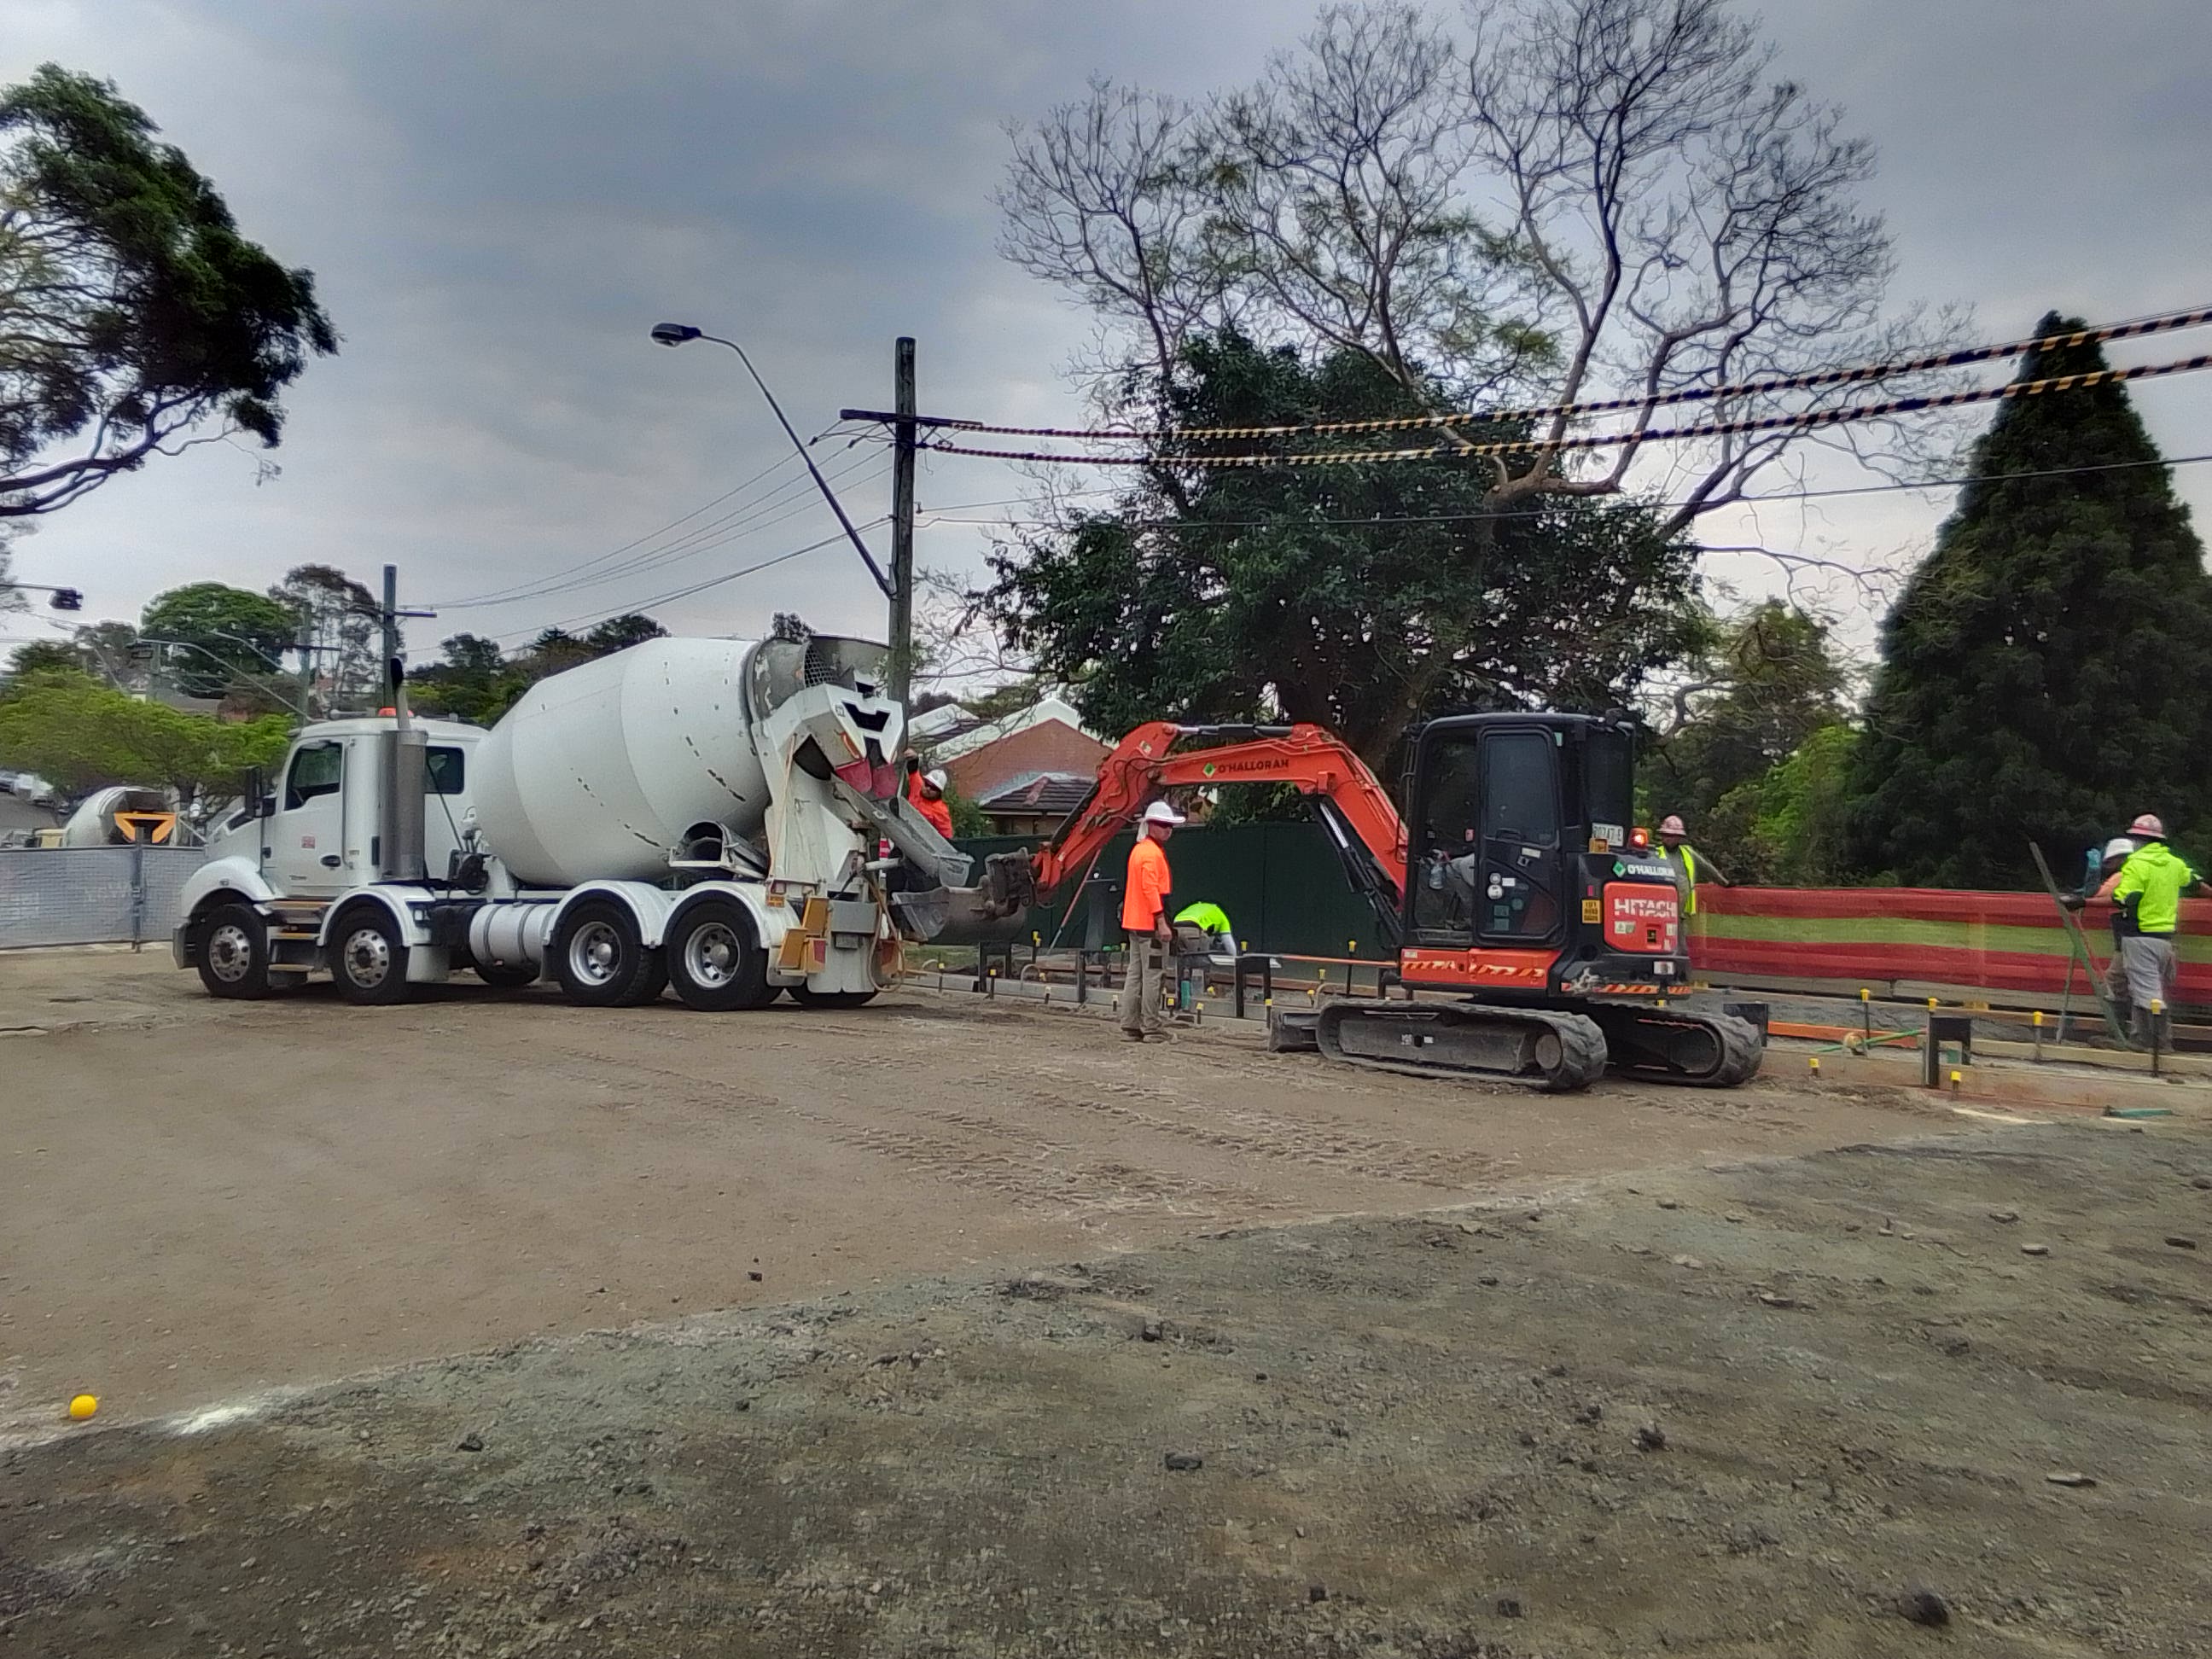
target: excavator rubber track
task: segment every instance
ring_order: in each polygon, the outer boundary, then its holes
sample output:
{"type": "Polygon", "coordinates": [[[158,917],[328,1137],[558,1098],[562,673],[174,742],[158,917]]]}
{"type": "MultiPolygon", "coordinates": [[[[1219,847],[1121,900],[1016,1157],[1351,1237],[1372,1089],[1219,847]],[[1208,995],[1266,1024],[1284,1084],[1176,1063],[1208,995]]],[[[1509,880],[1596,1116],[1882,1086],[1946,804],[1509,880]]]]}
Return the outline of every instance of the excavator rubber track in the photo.
{"type": "Polygon", "coordinates": [[[1313,1031],[1318,1048],[1326,1056],[1349,1063],[1416,1075],[1478,1079],[1522,1084],[1548,1093],[1583,1090],[1604,1073],[1608,1058],[1606,1039],[1597,1023],[1578,1012],[1508,1007],[1479,1003],[1375,1003],[1346,1001],[1326,1004],[1318,1012],[1313,1031]]]}
{"type": "Polygon", "coordinates": [[[1609,1071],[1615,1075],[1637,1080],[1717,1088],[1737,1087],[1757,1073],[1763,1060],[1764,1041],[1757,1025],[1729,1014],[1701,1014],[1681,1009],[1638,1003],[1594,1001],[1586,1006],[1588,1014],[1603,1033],[1609,1071]]]}

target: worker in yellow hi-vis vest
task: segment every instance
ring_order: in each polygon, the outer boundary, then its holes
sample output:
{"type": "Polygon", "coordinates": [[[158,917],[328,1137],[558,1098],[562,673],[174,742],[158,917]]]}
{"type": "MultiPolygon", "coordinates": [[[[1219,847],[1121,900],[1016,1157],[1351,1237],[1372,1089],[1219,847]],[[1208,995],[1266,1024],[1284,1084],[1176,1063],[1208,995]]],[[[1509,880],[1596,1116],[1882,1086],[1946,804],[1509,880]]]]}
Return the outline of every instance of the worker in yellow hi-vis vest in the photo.
{"type": "Polygon", "coordinates": [[[2189,892],[2212,891],[2200,873],[2168,848],[2162,820],[2147,812],[2136,819],[2128,831],[2138,848],[2126,860],[2111,894],[2123,920],[2117,926],[2134,1014],[2133,1036],[2139,1043],[2161,1041],[2167,1016],[2152,1012],[2152,1002],[2170,1006],[2178,976],[2174,943],[2182,896],[2189,892]]]}
{"type": "Polygon", "coordinates": [[[1687,842],[1686,824],[1679,815],[1669,815],[1663,819],[1659,828],[1660,844],[1656,855],[1674,866],[1678,889],[1681,896],[1680,914],[1685,920],[1697,914],[1696,886],[1704,880],[1724,886],[1732,884],[1710,860],[1701,858],[1687,842]]]}

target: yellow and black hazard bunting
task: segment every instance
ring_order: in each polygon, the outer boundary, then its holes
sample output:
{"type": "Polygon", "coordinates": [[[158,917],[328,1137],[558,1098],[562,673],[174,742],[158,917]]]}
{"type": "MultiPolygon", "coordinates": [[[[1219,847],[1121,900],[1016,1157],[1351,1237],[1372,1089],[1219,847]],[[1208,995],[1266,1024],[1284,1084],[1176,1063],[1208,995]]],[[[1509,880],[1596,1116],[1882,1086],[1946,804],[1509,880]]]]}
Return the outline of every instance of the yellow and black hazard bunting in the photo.
{"type": "Polygon", "coordinates": [[[1304,453],[1263,453],[1233,455],[1114,455],[1007,451],[929,441],[924,447],[939,453],[1023,462],[1113,466],[1246,468],[1376,464],[1598,450],[1662,441],[1690,441],[1764,431],[1807,430],[1907,413],[2032,397],[2212,368],[2212,353],[2166,363],[2109,369],[1948,393],[1930,394],[1827,410],[1667,428],[1638,428],[1620,433],[1565,437],[1557,441],[1526,440],[1470,443],[1448,438],[1419,447],[1348,450],[1304,453]]]}
{"type": "MultiPolygon", "coordinates": [[[[1152,444],[1194,440],[1242,440],[1445,428],[1474,424],[1585,416],[1881,380],[2024,355],[2183,331],[2212,324],[2212,307],[2107,325],[1872,364],[1808,372],[1791,376],[1673,391],[1650,397],[1364,420],[1260,426],[1189,428],[1163,430],[1020,427],[939,416],[914,417],[921,428],[1006,435],[1152,444]]],[[[897,417],[855,410],[852,417],[890,421],[897,417]]]]}

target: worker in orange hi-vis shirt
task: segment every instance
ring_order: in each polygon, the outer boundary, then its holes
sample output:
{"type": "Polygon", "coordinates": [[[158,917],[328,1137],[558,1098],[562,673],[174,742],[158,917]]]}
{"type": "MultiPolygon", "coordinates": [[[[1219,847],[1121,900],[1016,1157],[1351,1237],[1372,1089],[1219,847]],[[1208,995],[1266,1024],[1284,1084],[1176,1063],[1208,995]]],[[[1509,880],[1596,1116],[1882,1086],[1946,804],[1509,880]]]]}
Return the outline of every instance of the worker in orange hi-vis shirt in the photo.
{"type": "Polygon", "coordinates": [[[949,784],[948,775],[941,768],[924,774],[919,757],[909,748],[902,757],[906,773],[904,793],[908,803],[946,839],[951,839],[953,821],[949,801],[945,798],[949,784]]]}
{"type": "Polygon", "coordinates": [[[1185,819],[1163,801],[1154,801],[1146,810],[1138,825],[1138,838],[1128,860],[1122,914],[1129,959],[1119,1006],[1120,1022],[1125,1039],[1137,1041],[1165,1036],[1160,1005],[1166,952],[1173,939],[1168,907],[1172,882],[1164,843],[1185,819]]]}
{"type": "Polygon", "coordinates": [[[914,801],[916,810],[945,837],[950,841],[953,833],[953,821],[951,805],[945,794],[949,782],[947,774],[943,769],[933,769],[921,775],[921,788],[914,801]]]}

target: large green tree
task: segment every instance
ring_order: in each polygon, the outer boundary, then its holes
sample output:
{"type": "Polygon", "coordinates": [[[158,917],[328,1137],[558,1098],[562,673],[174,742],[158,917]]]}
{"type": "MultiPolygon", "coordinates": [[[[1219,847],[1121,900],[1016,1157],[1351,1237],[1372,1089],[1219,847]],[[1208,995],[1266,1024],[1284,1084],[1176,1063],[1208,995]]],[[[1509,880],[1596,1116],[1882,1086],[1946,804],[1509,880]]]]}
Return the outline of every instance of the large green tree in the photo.
{"type": "MultiPolygon", "coordinates": [[[[2212,581],[2189,515],[2124,388],[2106,384],[2006,401],[1975,449],[1971,483],[1884,625],[1882,651],[1852,772],[1850,857],[1864,873],[1917,885],[2020,887],[2036,884],[2027,842],[2038,840],[2054,858],[2119,831],[2137,811],[2157,811],[2182,835],[2212,813],[2212,581]]],[[[2095,345],[2067,345],[2029,356],[2019,371],[2023,380],[2087,373],[2105,366],[2095,345]]],[[[2082,326],[2052,313],[2037,328],[2045,337],[2082,326]]]]}
{"type": "Polygon", "coordinates": [[[142,636],[168,653],[173,682],[188,695],[206,699],[243,692],[264,696],[284,678],[281,654],[291,642],[296,620],[288,607],[264,595],[206,580],[166,591],[149,602],[142,617],[142,636]]]}
{"type": "Polygon", "coordinates": [[[131,696],[78,672],[49,668],[19,677],[0,697],[0,763],[44,775],[70,794],[120,782],[167,787],[187,806],[236,795],[249,769],[273,769],[288,744],[292,724],[278,714],[239,722],[179,710],[131,696]]]}
{"type": "Polygon", "coordinates": [[[286,267],[240,233],[221,195],[175,146],[156,142],[155,124],[108,82],[46,64],[21,84],[0,90],[0,520],[50,512],[188,441],[244,432],[274,447],[283,425],[280,396],[313,355],[334,352],[337,341],[307,270],[286,267]]]}
{"type": "Polygon", "coordinates": [[[1779,599],[1768,599],[1732,617],[1718,618],[1672,690],[1644,777],[1654,814],[1680,813],[1688,823],[1696,845],[1711,852],[1733,878],[1737,867],[1705,821],[1723,799],[1790,759],[1814,732],[1844,721],[1850,676],[1822,620],[1779,599]]]}
{"type": "MultiPolygon", "coordinates": [[[[1380,769],[1418,718],[1450,708],[1592,707],[1632,700],[1646,674],[1680,655],[1697,636],[1692,548],[1632,503],[1541,495],[1493,513],[1488,468],[1451,456],[1430,462],[1216,469],[1169,461],[1146,469],[1114,511],[1069,513],[1055,527],[1000,549],[984,607],[1006,639],[1048,678],[1066,682],[1090,723],[1116,733],[1144,720],[1283,718],[1327,724],[1380,769]]],[[[1191,341],[1164,399],[1182,426],[1249,426],[1412,415],[1437,407],[1440,389],[1413,393],[1362,352],[1334,350],[1312,362],[1292,349],[1263,349],[1233,331],[1191,341]]],[[[1326,438],[1282,441],[1291,452],[1336,443],[1326,438]]]]}

